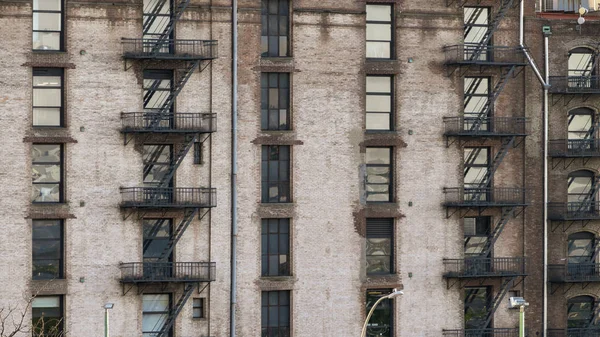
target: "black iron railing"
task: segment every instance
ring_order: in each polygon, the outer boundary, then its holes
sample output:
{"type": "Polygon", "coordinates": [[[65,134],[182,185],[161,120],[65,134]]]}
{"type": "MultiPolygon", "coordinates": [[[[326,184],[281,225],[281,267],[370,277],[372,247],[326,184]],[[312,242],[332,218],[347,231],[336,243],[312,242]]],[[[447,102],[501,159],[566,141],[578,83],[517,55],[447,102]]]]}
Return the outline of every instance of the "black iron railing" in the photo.
{"type": "Polygon", "coordinates": [[[558,140],[549,140],[549,155],[553,157],[600,157],[600,140],[596,139],[562,139],[558,140]]]}
{"type": "Polygon", "coordinates": [[[498,46],[487,46],[482,48],[477,45],[453,45],[442,48],[445,54],[445,64],[449,65],[456,64],[505,64],[525,65],[526,61],[525,56],[521,47],[498,46]]]}
{"type": "Polygon", "coordinates": [[[171,188],[149,187],[131,187],[120,189],[122,197],[121,207],[126,208],[204,208],[216,206],[216,188],[171,188]]]}
{"type": "Polygon", "coordinates": [[[444,268],[445,270],[444,277],[460,278],[463,277],[495,277],[526,275],[526,259],[523,257],[477,258],[451,259],[444,259],[444,268]]]}
{"type": "Polygon", "coordinates": [[[206,133],[215,132],[217,127],[216,118],[216,114],[210,113],[187,113],[163,114],[156,112],[132,112],[130,113],[122,113],[122,132],[185,132],[206,133]]]}
{"type": "Polygon", "coordinates": [[[587,201],[585,202],[568,202],[564,203],[550,202],[548,204],[548,219],[553,220],[589,220],[600,219],[600,202],[596,201],[587,201]]]}
{"type": "Polygon", "coordinates": [[[518,337],[519,333],[519,328],[488,328],[486,329],[467,329],[447,330],[443,330],[443,336],[448,337],[518,337]]]}
{"type": "Polygon", "coordinates": [[[444,188],[445,198],[444,205],[452,207],[493,206],[513,206],[526,205],[525,200],[525,196],[526,190],[521,188],[474,188],[454,187],[452,188],[444,188]]]}
{"type": "Polygon", "coordinates": [[[122,38],[123,52],[123,57],[131,59],[147,59],[152,58],[163,59],[186,60],[208,60],[218,58],[218,44],[216,40],[194,40],[172,39],[163,40],[157,39],[136,39],[122,38]]]}
{"type": "Polygon", "coordinates": [[[151,282],[207,282],[215,280],[216,263],[212,262],[134,262],[130,263],[120,263],[121,275],[121,282],[128,283],[151,282]]]}
{"type": "Polygon", "coordinates": [[[600,336],[600,327],[590,327],[588,328],[579,328],[557,329],[548,329],[547,337],[596,337],[600,336]]]}
{"type": "Polygon", "coordinates": [[[526,128],[527,130],[528,119],[521,117],[498,117],[488,118],[466,117],[444,117],[445,135],[450,136],[499,136],[506,135],[508,136],[519,135],[523,136],[527,134],[526,128]]]}
{"type": "Polygon", "coordinates": [[[600,94],[600,76],[552,76],[548,79],[551,86],[549,89],[549,93],[576,94],[600,94]]]}
{"type": "Polygon", "coordinates": [[[549,279],[551,282],[562,283],[595,282],[600,282],[600,264],[594,263],[579,263],[575,264],[548,265],[548,269],[549,279]]]}

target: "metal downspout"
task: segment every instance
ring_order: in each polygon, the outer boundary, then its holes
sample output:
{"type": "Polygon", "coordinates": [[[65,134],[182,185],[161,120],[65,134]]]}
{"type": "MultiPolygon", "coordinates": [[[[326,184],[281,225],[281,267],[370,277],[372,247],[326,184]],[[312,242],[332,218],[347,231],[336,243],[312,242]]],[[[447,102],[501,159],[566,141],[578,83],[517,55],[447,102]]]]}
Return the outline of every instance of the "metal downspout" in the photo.
{"type": "Polygon", "coordinates": [[[545,77],[542,76],[533,59],[524,44],[524,0],[520,0],[520,17],[519,44],[530,65],[538,79],[541,83],[543,87],[543,127],[544,131],[543,142],[543,192],[544,196],[543,205],[543,221],[544,225],[543,252],[543,336],[547,336],[547,325],[548,317],[547,313],[548,305],[548,280],[547,265],[548,261],[547,257],[548,239],[547,205],[548,201],[548,173],[547,169],[548,165],[548,101],[549,75],[548,52],[548,35],[544,35],[544,65],[545,77]]]}
{"type": "Polygon", "coordinates": [[[230,337],[236,337],[236,317],[237,295],[236,287],[237,281],[237,236],[238,234],[237,213],[237,141],[238,85],[238,27],[237,0],[232,0],[232,108],[231,131],[232,143],[231,154],[232,158],[231,163],[231,261],[230,270],[231,274],[230,287],[230,337]]]}

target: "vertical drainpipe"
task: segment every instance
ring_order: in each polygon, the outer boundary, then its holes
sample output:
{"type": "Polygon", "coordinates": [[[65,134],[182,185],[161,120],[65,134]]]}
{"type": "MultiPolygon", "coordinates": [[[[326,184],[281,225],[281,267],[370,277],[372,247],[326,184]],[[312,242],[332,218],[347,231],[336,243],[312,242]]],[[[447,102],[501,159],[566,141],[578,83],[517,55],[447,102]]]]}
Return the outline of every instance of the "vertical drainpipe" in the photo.
{"type": "Polygon", "coordinates": [[[543,251],[544,257],[543,263],[544,267],[544,295],[543,299],[544,304],[543,311],[543,335],[547,336],[547,330],[548,316],[547,312],[548,306],[548,239],[548,219],[547,215],[548,193],[548,127],[549,123],[548,116],[548,105],[549,71],[549,38],[548,34],[544,34],[544,61],[545,81],[547,85],[544,86],[543,108],[544,110],[544,138],[543,142],[544,146],[544,170],[543,174],[544,178],[544,210],[543,214],[544,224],[544,247],[543,251]]]}
{"type": "Polygon", "coordinates": [[[230,287],[230,337],[236,337],[236,318],[237,294],[236,290],[237,276],[237,270],[236,266],[237,262],[237,234],[238,236],[237,212],[237,139],[238,87],[238,43],[238,33],[237,0],[232,0],[232,106],[231,135],[232,139],[231,158],[231,235],[231,259],[230,270],[231,274],[230,287]]]}

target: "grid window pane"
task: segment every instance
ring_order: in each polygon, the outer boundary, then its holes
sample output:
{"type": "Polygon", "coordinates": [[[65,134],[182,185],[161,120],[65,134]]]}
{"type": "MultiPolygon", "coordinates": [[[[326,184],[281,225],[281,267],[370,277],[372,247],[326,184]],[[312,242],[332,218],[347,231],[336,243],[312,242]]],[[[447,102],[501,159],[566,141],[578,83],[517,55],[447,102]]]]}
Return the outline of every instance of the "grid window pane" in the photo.
{"type": "Polygon", "coordinates": [[[63,70],[56,68],[34,68],[33,73],[33,96],[32,98],[33,102],[32,106],[33,114],[33,126],[62,126],[63,98],[63,70]]]}
{"type": "Polygon", "coordinates": [[[393,10],[391,5],[378,5],[368,4],[366,7],[366,58],[379,58],[388,59],[392,58],[393,27],[392,26],[392,14],[393,10]]]}
{"type": "Polygon", "coordinates": [[[290,130],[289,115],[289,86],[289,73],[261,73],[261,128],[264,130],[290,130]]]}
{"type": "Polygon", "coordinates": [[[193,298],[193,318],[203,318],[205,317],[204,310],[205,302],[205,298],[193,298]]]}
{"type": "Polygon", "coordinates": [[[263,219],[261,225],[262,231],[261,235],[262,253],[262,276],[290,276],[290,252],[289,248],[290,244],[289,229],[289,219],[263,219]]]}
{"type": "Polygon", "coordinates": [[[262,147],[261,178],[261,201],[267,203],[286,203],[291,201],[290,188],[290,165],[289,146],[283,146],[267,145],[262,147]]]}
{"type": "Polygon", "coordinates": [[[62,50],[62,38],[63,34],[62,30],[63,26],[62,17],[62,2],[59,0],[34,0],[33,3],[32,26],[32,33],[33,37],[32,46],[34,50],[62,50]]]}
{"type": "Polygon", "coordinates": [[[63,156],[62,151],[63,148],[61,144],[32,144],[32,193],[31,198],[32,202],[61,202],[63,190],[62,171],[62,160],[63,156]]]}
{"type": "Polygon", "coordinates": [[[366,130],[391,130],[392,106],[392,76],[366,76],[366,130]]]}
{"type": "Polygon", "coordinates": [[[486,317],[490,303],[490,299],[491,291],[490,287],[465,287],[464,292],[464,323],[465,329],[487,328],[490,326],[486,326],[486,317]]]}
{"type": "Polygon", "coordinates": [[[170,294],[143,294],[142,323],[142,331],[144,337],[155,337],[165,324],[168,318],[169,312],[171,305],[171,298],[170,294]]]}
{"type": "Polygon", "coordinates": [[[172,163],[173,145],[169,144],[145,144],[143,147],[143,164],[144,162],[143,179],[144,185],[150,187],[155,187],[167,182],[167,186],[172,186],[173,180],[173,175],[169,179],[168,174],[171,173],[172,163]]]}
{"type": "Polygon", "coordinates": [[[288,0],[261,0],[261,56],[266,57],[282,57],[289,56],[289,9],[288,0]]]}
{"type": "MultiPolygon", "coordinates": [[[[386,299],[381,301],[374,311],[368,323],[366,336],[373,337],[377,336],[391,337],[393,336],[393,310],[392,300],[386,299]]],[[[375,302],[385,295],[389,294],[393,290],[389,289],[368,289],[366,295],[366,312],[370,311],[375,302]]]]}
{"type": "Polygon", "coordinates": [[[392,201],[392,183],[391,148],[387,147],[382,148],[372,147],[366,148],[366,171],[365,182],[367,202],[388,202],[392,201]]]}
{"type": "Polygon", "coordinates": [[[290,291],[262,291],[261,326],[262,328],[261,337],[290,337],[290,291]]]}
{"type": "Polygon", "coordinates": [[[388,274],[394,272],[393,263],[393,220],[392,218],[367,218],[366,221],[367,231],[366,246],[367,274],[388,274]]]}
{"type": "Polygon", "coordinates": [[[54,337],[63,336],[64,317],[63,316],[63,300],[62,296],[38,296],[31,302],[32,310],[32,337],[54,337]]]}
{"type": "Polygon", "coordinates": [[[32,225],[32,275],[33,279],[58,279],[63,278],[63,232],[61,220],[33,220],[32,225]]]}

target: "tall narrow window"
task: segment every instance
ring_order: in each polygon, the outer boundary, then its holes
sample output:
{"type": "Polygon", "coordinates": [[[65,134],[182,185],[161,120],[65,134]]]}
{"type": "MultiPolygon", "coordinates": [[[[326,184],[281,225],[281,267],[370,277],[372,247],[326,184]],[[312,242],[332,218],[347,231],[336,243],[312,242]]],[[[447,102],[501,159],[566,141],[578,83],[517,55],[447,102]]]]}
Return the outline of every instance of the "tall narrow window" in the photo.
{"type": "Polygon", "coordinates": [[[464,301],[464,325],[465,329],[484,329],[490,327],[486,325],[487,314],[490,307],[491,297],[491,291],[490,287],[465,287],[464,292],[465,296],[464,301]]]}
{"type": "MultiPolygon", "coordinates": [[[[171,306],[171,294],[144,294],[142,301],[143,308],[142,315],[142,329],[143,337],[153,337],[158,336],[158,332],[161,331],[169,317],[169,313],[171,306]]],[[[168,335],[168,336],[172,336],[172,328],[168,335]]]]}
{"type": "Polygon", "coordinates": [[[568,174],[568,192],[567,196],[569,204],[569,208],[580,207],[587,208],[593,206],[591,205],[596,199],[598,186],[597,185],[596,180],[592,171],[583,170],[579,170],[568,174]]]}
{"type": "Polygon", "coordinates": [[[490,129],[489,118],[491,114],[491,107],[489,106],[490,84],[490,77],[464,77],[464,130],[473,131],[489,131],[490,129]]]}
{"type": "Polygon", "coordinates": [[[290,104],[289,100],[290,94],[289,73],[261,73],[261,126],[262,130],[290,130],[289,115],[289,108],[290,104]]]}
{"type": "Polygon", "coordinates": [[[169,245],[172,235],[172,219],[159,218],[161,219],[143,219],[143,258],[145,263],[162,262],[173,262],[173,256],[172,249],[170,252],[169,245]]]}
{"type": "Polygon", "coordinates": [[[173,113],[173,100],[169,98],[173,89],[173,70],[144,70],[143,89],[143,104],[144,110],[149,117],[146,123],[150,126],[164,128],[168,128],[173,127],[173,116],[168,113],[173,113]]]}
{"type": "Polygon", "coordinates": [[[366,76],[366,130],[392,130],[392,76],[366,76]]]}
{"type": "Polygon", "coordinates": [[[568,150],[574,154],[584,152],[595,147],[594,139],[596,138],[598,131],[595,119],[595,115],[594,111],[588,108],[577,108],[570,111],[568,115],[568,150]]]}
{"type": "Polygon", "coordinates": [[[31,303],[32,309],[32,333],[33,337],[54,337],[63,336],[64,317],[63,314],[63,296],[36,296],[31,303]]]}
{"type": "Polygon", "coordinates": [[[262,291],[261,302],[261,331],[261,337],[290,337],[290,291],[262,291]]]}
{"type": "Polygon", "coordinates": [[[391,59],[393,56],[393,36],[392,17],[393,9],[392,5],[378,4],[366,4],[366,58],[385,59],[391,59]]]}
{"type": "Polygon", "coordinates": [[[173,177],[168,177],[172,163],[172,153],[173,145],[167,144],[161,144],[153,145],[145,144],[143,147],[143,161],[144,165],[143,180],[145,186],[152,187],[162,185],[172,186],[173,177]]]}
{"type": "MultiPolygon", "coordinates": [[[[144,45],[144,49],[150,49],[145,52],[149,51],[157,46],[156,42],[162,41],[164,42],[169,42],[164,40],[173,38],[173,10],[173,0],[143,0],[143,38],[146,39],[144,45]]],[[[167,44],[165,43],[160,50],[161,53],[166,53],[173,52],[173,44],[167,44]]]]}
{"type": "Polygon", "coordinates": [[[464,253],[465,257],[488,257],[486,256],[481,256],[489,239],[491,218],[487,216],[482,216],[480,217],[468,217],[464,218],[464,253]]]}
{"type": "Polygon", "coordinates": [[[63,2],[60,0],[33,0],[33,50],[41,50],[58,51],[63,50],[63,2]]]}
{"type": "Polygon", "coordinates": [[[282,57],[289,56],[289,0],[261,0],[261,55],[264,57],[282,57]]]}
{"type": "Polygon", "coordinates": [[[596,244],[596,240],[594,234],[587,232],[577,232],[569,235],[568,240],[568,264],[587,264],[594,263],[595,258],[596,244]]]}
{"type": "Polygon", "coordinates": [[[290,146],[285,146],[267,145],[262,147],[261,182],[262,180],[262,196],[261,198],[263,203],[284,203],[291,202],[290,189],[290,146]]]}
{"type": "Polygon", "coordinates": [[[594,325],[598,319],[594,317],[595,313],[593,312],[595,305],[595,301],[593,297],[589,296],[578,296],[573,298],[572,298],[567,301],[567,328],[576,329],[584,329],[594,325]]]}
{"type": "Polygon", "coordinates": [[[491,43],[488,32],[490,28],[490,8],[486,7],[464,7],[464,33],[465,55],[465,60],[471,60],[475,59],[480,60],[487,60],[488,56],[487,49],[483,49],[488,47],[491,43]]]}
{"type": "Polygon", "coordinates": [[[43,279],[59,279],[63,278],[63,227],[62,220],[33,220],[32,225],[32,276],[34,280],[43,279]]]}
{"type": "Polygon", "coordinates": [[[488,175],[489,169],[489,148],[485,147],[464,147],[464,196],[465,200],[489,200],[489,194],[490,178],[488,175]]]}
{"type": "MultiPolygon", "coordinates": [[[[381,301],[374,311],[367,326],[367,332],[366,336],[373,337],[377,336],[388,337],[393,337],[393,303],[391,299],[386,299],[381,301]]],[[[366,296],[366,312],[370,311],[375,302],[392,291],[391,289],[368,289],[366,296]]]]}
{"type": "Polygon", "coordinates": [[[205,298],[193,298],[193,318],[205,318],[205,298]]]}
{"type": "Polygon", "coordinates": [[[57,203],[63,201],[63,190],[62,167],[63,156],[62,152],[63,146],[60,144],[32,144],[32,194],[31,199],[34,203],[41,202],[57,203]]]}
{"type": "Polygon", "coordinates": [[[393,251],[394,247],[393,232],[393,228],[394,218],[366,218],[366,250],[367,274],[389,274],[394,272],[393,263],[393,251]]]}
{"type": "Polygon", "coordinates": [[[261,233],[262,267],[261,276],[290,276],[290,242],[289,219],[262,219],[261,233]]]}
{"type": "Polygon", "coordinates": [[[366,179],[365,183],[366,187],[366,198],[367,202],[392,202],[392,148],[388,147],[368,147],[366,150],[366,179]]]}
{"type": "Polygon", "coordinates": [[[62,126],[63,106],[63,76],[64,72],[62,68],[33,68],[33,102],[32,106],[33,114],[33,126],[62,126]]]}
{"type": "Polygon", "coordinates": [[[598,89],[597,79],[592,79],[592,76],[597,76],[598,59],[597,55],[590,49],[586,48],[577,48],[569,51],[568,66],[568,87],[573,90],[578,88],[587,89],[591,88],[598,89]]]}

